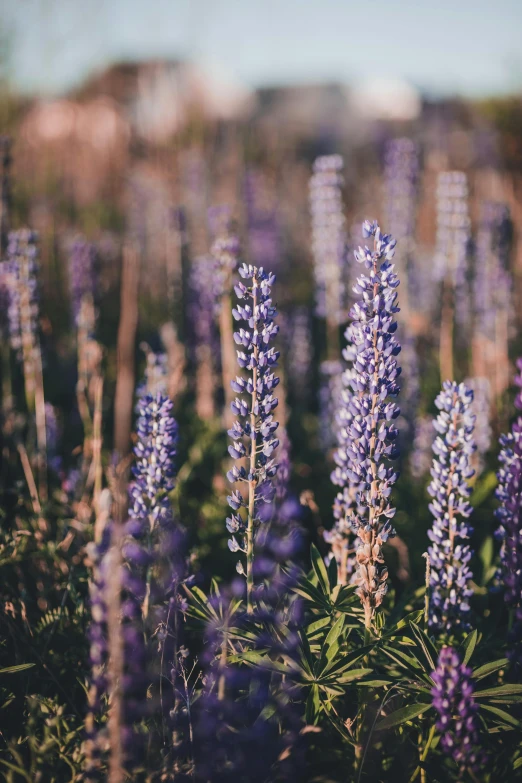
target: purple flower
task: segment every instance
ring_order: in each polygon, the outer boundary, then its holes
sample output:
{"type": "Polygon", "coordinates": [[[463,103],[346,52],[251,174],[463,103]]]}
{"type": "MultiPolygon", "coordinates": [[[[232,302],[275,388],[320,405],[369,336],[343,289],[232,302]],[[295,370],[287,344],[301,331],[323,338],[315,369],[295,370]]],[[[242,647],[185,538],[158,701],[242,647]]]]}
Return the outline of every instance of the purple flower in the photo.
{"type": "MultiPolygon", "coordinates": [[[[500,524],[495,534],[501,542],[499,577],[505,588],[505,602],[515,610],[515,621],[511,641],[513,646],[509,654],[512,662],[522,666],[522,515],[522,413],[513,424],[511,433],[501,436],[500,468],[497,474],[498,482],[496,493],[499,504],[495,514],[500,524]]],[[[518,373],[514,380],[519,389],[515,402],[516,408],[522,412],[522,358],[517,363],[518,373]]]]}
{"type": "Polygon", "coordinates": [[[393,317],[398,311],[396,290],[399,282],[392,263],[396,242],[390,235],[382,234],[376,222],[364,221],[363,226],[363,237],[373,237],[373,249],[360,247],[355,254],[357,261],[365,266],[369,273],[359,276],[353,290],[362,299],[352,307],[350,314],[352,321],[346,331],[347,346],[344,356],[352,364],[349,378],[350,390],[344,399],[347,407],[345,442],[346,455],[342,454],[346,479],[354,487],[358,487],[356,494],[357,509],[350,509],[349,520],[356,535],[357,591],[365,612],[365,624],[368,629],[376,607],[380,605],[386,592],[387,573],[382,554],[382,544],[395,533],[390,522],[395,513],[390,501],[390,495],[398,474],[390,463],[399,455],[396,443],[398,433],[393,423],[401,411],[393,401],[399,392],[398,380],[400,372],[396,359],[401,347],[395,337],[397,324],[393,317]]]}
{"type": "Polygon", "coordinates": [[[336,443],[336,433],[335,420],[340,401],[342,390],[342,365],[340,361],[334,360],[324,360],[320,365],[319,406],[319,440],[322,450],[326,452],[330,450],[336,443]]]}
{"type": "Polygon", "coordinates": [[[455,293],[455,310],[457,322],[465,328],[469,325],[470,314],[469,268],[470,228],[471,224],[468,208],[468,187],[466,174],[457,170],[439,173],[437,188],[437,225],[435,267],[435,275],[437,279],[449,281],[455,293]]]}
{"type": "Polygon", "coordinates": [[[409,464],[411,475],[418,480],[428,473],[431,465],[433,427],[433,417],[429,415],[418,416],[415,423],[415,431],[412,450],[409,459],[409,464]]]}
{"type": "Polygon", "coordinates": [[[200,358],[200,354],[210,350],[213,356],[219,356],[219,342],[215,316],[219,282],[216,278],[216,268],[214,258],[210,255],[203,255],[195,258],[190,271],[189,286],[190,291],[188,307],[188,311],[191,327],[192,348],[196,358],[200,358]]]}
{"type": "MultiPolygon", "coordinates": [[[[232,381],[231,387],[238,395],[230,406],[236,418],[228,433],[232,440],[228,451],[236,463],[227,474],[229,482],[244,484],[245,494],[235,490],[229,500],[233,513],[227,521],[227,529],[232,535],[228,545],[233,552],[240,551],[246,555],[247,596],[249,603],[253,585],[254,538],[261,519],[261,510],[264,504],[271,501],[274,493],[273,479],[278,469],[273,455],[279,443],[275,435],[278,425],[272,414],[278,402],[273,393],[280,380],[274,375],[279,353],[270,345],[279,330],[274,321],[276,310],[272,303],[271,289],[276,277],[260,268],[244,264],[239,269],[239,274],[248,284],[239,281],[234,288],[240,302],[232,311],[235,320],[245,324],[233,335],[237,347],[237,362],[246,373],[232,381]]],[[[239,573],[245,573],[241,560],[237,567],[239,573]]]]}
{"type": "Polygon", "coordinates": [[[343,183],[342,171],[344,163],[340,155],[320,156],[315,160],[310,185],[310,207],[312,219],[312,246],[314,259],[316,298],[316,315],[338,324],[345,320],[345,300],[346,291],[343,277],[346,264],[346,237],[341,188],[343,183]]]}
{"type": "Polygon", "coordinates": [[[484,466],[484,458],[491,446],[492,432],[490,420],[491,420],[491,402],[492,398],[491,385],[487,377],[475,377],[464,380],[465,385],[473,391],[473,396],[472,411],[475,416],[475,422],[474,439],[477,447],[476,452],[477,472],[482,473],[484,466]]]}
{"type": "Polygon", "coordinates": [[[138,439],[134,451],[136,463],[133,469],[134,480],[130,488],[130,496],[131,502],[130,517],[148,525],[151,531],[156,525],[168,527],[172,521],[172,509],[168,494],[174,489],[176,472],[175,463],[178,425],[172,415],[173,404],[170,399],[160,392],[155,395],[146,394],[138,403],[139,416],[137,424],[138,439]]]}
{"type": "Polygon", "coordinates": [[[221,306],[223,295],[230,292],[232,277],[237,270],[240,247],[238,237],[232,232],[230,209],[225,206],[209,208],[208,217],[210,232],[213,239],[210,252],[213,262],[214,288],[214,310],[218,311],[221,306]]]}
{"type": "Polygon", "coordinates": [[[275,199],[271,196],[262,172],[255,169],[249,169],[245,176],[245,200],[249,253],[249,257],[254,265],[271,269],[277,269],[281,261],[281,241],[277,205],[275,199]]]}
{"type": "Polygon", "coordinates": [[[10,232],[7,253],[7,261],[5,269],[9,290],[9,327],[11,346],[20,359],[30,360],[35,348],[35,338],[37,334],[39,314],[39,296],[38,275],[39,271],[37,241],[37,233],[27,229],[10,232]]]}
{"type": "Polygon", "coordinates": [[[286,320],[284,331],[284,337],[286,345],[286,358],[288,377],[292,392],[299,401],[306,401],[310,385],[310,379],[313,355],[313,351],[310,318],[309,312],[307,307],[300,306],[291,311],[286,320]]]}
{"type": "Polygon", "coordinates": [[[402,252],[407,254],[411,252],[415,229],[416,208],[419,174],[419,151],[415,142],[408,138],[398,138],[388,141],[385,150],[385,160],[384,173],[386,204],[386,220],[391,232],[401,243],[402,252]]]}
{"type": "Polygon", "coordinates": [[[146,343],[139,346],[145,351],[146,357],[146,363],[144,375],[144,379],[138,386],[136,393],[139,400],[147,394],[149,394],[155,397],[159,394],[167,397],[168,367],[168,358],[166,353],[155,353],[146,343]]]}
{"type": "Polygon", "coordinates": [[[429,625],[434,629],[450,633],[460,628],[465,629],[470,608],[469,599],[473,593],[469,586],[472,574],[468,564],[472,556],[472,551],[467,542],[472,531],[470,526],[459,518],[467,519],[473,511],[468,501],[471,491],[469,481],[475,472],[471,467],[471,459],[476,447],[473,437],[475,417],[472,412],[473,392],[465,386],[451,381],[445,381],[435,403],[440,412],[434,423],[437,435],[433,444],[434,457],[431,470],[432,480],[427,490],[433,499],[429,507],[434,519],[433,526],[428,535],[432,543],[428,550],[431,565],[430,576],[430,600],[429,625]]]}
{"type": "Polygon", "coordinates": [[[3,135],[0,138],[0,237],[0,257],[2,257],[7,246],[10,220],[11,183],[10,178],[10,168],[12,161],[11,148],[12,144],[12,140],[9,136],[3,135]]]}
{"type": "Polygon", "coordinates": [[[89,333],[94,332],[95,318],[95,307],[97,295],[98,281],[97,254],[95,246],[87,241],[82,237],[77,237],[71,244],[69,252],[69,286],[75,324],[79,328],[84,328],[89,333]]]}
{"type": "Polygon", "coordinates": [[[487,201],[482,204],[476,243],[475,270],[473,285],[473,297],[475,324],[478,334],[491,340],[497,327],[497,314],[510,308],[512,295],[511,275],[508,270],[512,231],[512,226],[508,207],[501,203],[487,201]]]}
{"type": "Polygon", "coordinates": [[[431,675],[434,685],[431,691],[433,706],[438,714],[436,726],[441,735],[441,747],[456,763],[461,774],[468,770],[477,773],[485,759],[480,747],[478,707],[473,697],[474,687],[471,679],[472,673],[470,668],[462,664],[456,651],[449,646],[440,650],[437,667],[431,675]]]}

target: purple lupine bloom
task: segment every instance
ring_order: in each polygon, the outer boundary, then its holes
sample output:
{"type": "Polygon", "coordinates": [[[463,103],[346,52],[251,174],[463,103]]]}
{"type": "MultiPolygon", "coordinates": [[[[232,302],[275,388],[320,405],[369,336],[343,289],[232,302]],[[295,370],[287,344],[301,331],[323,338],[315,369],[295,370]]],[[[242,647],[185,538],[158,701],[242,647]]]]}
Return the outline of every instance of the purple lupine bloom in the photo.
{"type": "MultiPolygon", "coordinates": [[[[509,656],[513,664],[522,666],[522,412],[513,425],[511,433],[501,436],[500,468],[497,474],[498,482],[496,496],[499,501],[499,506],[495,513],[500,525],[496,532],[497,537],[501,542],[499,578],[505,589],[505,601],[515,612],[515,620],[509,641],[511,645],[509,656]]],[[[522,359],[517,360],[518,373],[515,378],[515,383],[520,388],[514,403],[518,411],[522,411],[522,359]]]]}
{"type": "Polygon", "coordinates": [[[9,233],[6,271],[8,276],[10,293],[8,317],[11,346],[20,358],[30,358],[35,348],[35,339],[38,327],[39,311],[38,261],[37,234],[29,229],[21,229],[9,233]]]}
{"type": "Polygon", "coordinates": [[[419,152],[417,144],[409,138],[399,138],[388,141],[385,148],[384,173],[386,204],[386,221],[391,233],[400,241],[402,254],[406,257],[411,252],[415,229],[416,210],[419,174],[419,152]]]}
{"type": "Polygon", "coordinates": [[[168,495],[175,486],[175,461],[178,428],[172,413],[173,405],[170,399],[160,392],[155,395],[147,394],[138,403],[139,416],[137,424],[138,439],[134,451],[136,463],[133,469],[134,479],[130,487],[130,517],[144,524],[148,521],[150,531],[157,525],[167,527],[172,523],[172,509],[168,495]]]}
{"type": "Polygon", "coordinates": [[[325,452],[330,450],[336,444],[335,419],[339,404],[342,391],[342,374],[343,368],[341,362],[337,360],[326,360],[320,363],[319,400],[319,440],[321,448],[325,452]]]}
{"type": "Polygon", "coordinates": [[[393,400],[399,392],[398,380],[400,373],[396,358],[401,348],[395,336],[397,323],[393,318],[398,311],[396,290],[399,282],[392,263],[396,242],[390,235],[382,234],[377,222],[364,221],[363,226],[363,237],[374,237],[373,250],[366,246],[356,251],[356,258],[369,272],[359,276],[353,290],[362,299],[351,308],[352,322],[345,331],[348,344],[345,356],[352,362],[353,373],[350,382],[353,394],[348,404],[352,419],[349,425],[349,439],[346,444],[349,463],[346,474],[352,483],[361,487],[357,495],[358,509],[350,512],[350,522],[356,535],[357,591],[365,612],[365,625],[369,627],[376,607],[380,605],[386,592],[387,573],[382,554],[382,544],[395,533],[390,522],[395,513],[390,501],[391,492],[398,475],[390,463],[398,456],[397,439],[398,433],[393,424],[400,412],[393,400]]]}
{"type": "Polygon", "coordinates": [[[9,273],[8,264],[5,262],[0,262],[0,342],[7,343],[10,337],[10,321],[9,316],[10,300],[11,296],[10,291],[10,285],[11,277],[9,273]]]}
{"type": "Polygon", "coordinates": [[[430,469],[432,457],[433,423],[433,417],[429,415],[424,415],[417,417],[415,424],[415,431],[412,449],[409,458],[409,466],[411,475],[415,478],[419,479],[426,475],[430,469]]]}
{"type": "Polygon", "coordinates": [[[431,564],[429,625],[434,629],[450,633],[458,629],[466,629],[470,609],[469,600],[473,593],[469,585],[472,575],[468,564],[473,554],[468,542],[472,529],[466,521],[472,511],[468,499],[471,493],[469,482],[475,472],[471,467],[471,459],[476,447],[473,436],[476,416],[472,412],[473,392],[462,384],[446,380],[434,403],[440,411],[434,423],[437,436],[433,444],[434,457],[431,470],[432,480],[427,490],[433,499],[429,506],[434,519],[433,525],[428,534],[431,544],[428,550],[431,564]]]}
{"type": "Polygon", "coordinates": [[[245,199],[249,257],[252,263],[257,266],[277,270],[281,260],[281,240],[277,204],[274,198],[271,199],[261,170],[249,169],[245,176],[245,199]]]}
{"type": "Polygon", "coordinates": [[[401,348],[402,376],[404,380],[403,390],[404,394],[404,401],[401,406],[401,415],[398,422],[401,440],[401,452],[406,444],[411,445],[414,439],[415,425],[420,397],[419,359],[417,351],[415,338],[411,335],[406,335],[402,343],[401,348]]]}
{"type": "Polygon", "coordinates": [[[147,344],[140,345],[146,354],[146,363],[143,380],[138,386],[136,392],[137,399],[140,399],[148,394],[156,397],[159,393],[164,396],[167,396],[168,369],[168,358],[166,353],[157,353],[150,349],[147,344]]]}
{"type": "Polygon", "coordinates": [[[208,219],[212,242],[210,252],[213,262],[215,279],[214,284],[214,310],[219,309],[224,294],[229,292],[232,275],[236,273],[240,249],[239,239],[232,231],[230,208],[226,206],[213,207],[208,210],[208,219]]]}
{"type": "Polygon", "coordinates": [[[316,301],[316,314],[334,323],[341,323],[345,320],[345,294],[344,275],[346,263],[346,236],[341,187],[343,183],[342,171],[344,163],[340,155],[319,156],[315,161],[310,184],[310,207],[312,219],[312,244],[314,260],[316,301]]]}
{"type": "Polygon", "coordinates": [[[7,247],[10,218],[11,185],[10,174],[10,168],[12,161],[11,148],[12,144],[12,140],[9,136],[3,135],[0,138],[0,257],[2,257],[7,247]]]}
{"type": "MultiPolygon", "coordinates": [[[[357,495],[360,490],[360,485],[351,479],[351,463],[350,456],[351,432],[354,416],[351,406],[354,393],[351,385],[354,378],[354,367],[348,367],[342,374],[342,388],[335,417],[337,440],[337,447],[334,453],[334,460],[337,466],[331,474],[331,480],[333,484],[341,488],[335,499],[333,509],[335,521],[333,528],[324,532],[324,539],[330,546],[332,555],[336,560],[338,568],[338,580],[340,584],[346,584],[349,576],[353,575],[355,568],[354,543],[354,536],[350,521],[351,515],[357,508],[357,495]]],[[[343,349],[343,356],[348,362],[351,357],[351,350],[349,346],[343,349]]],[[[364,509],[360,508],[360,513],[364,514],[364,509]]]]}
{"type": "Polygon", "coordinates": [[[243,611],[236,598],[244,592],[244,585],[234,580],[230,588],[210,596],[209,602],[215,613],[207,625],[205,642],[200,659],[204,672],[202,693],[195,706],[196,765],[201,779],[228,781],[246,780],[258,783],[271,779],[291,782],[301,778],[303,760],[300,733],[303,725],[297,687],[292,678],[264,671],[262,667],[247,668],[232,661],[221,653],[227,643],[226,628],[232,625],[237,629],[256,630],[252,646],[275,658],[295,659],[297,655],[298,629],[302,622],[302,606],[300,601],[287,601],[299,572],[291,563],[302,547],[302,537],[295,523],[299,513],[299,505],[290,499],[284,502],[277,511],[267,505],[268,515],[273,520],[264,537],[260,541],[255,563],[256,593],[259,599],[254,605],[253,614],[243,611]]]}
{"type": "MultiPolygon", "coordinates": [[[[278,332],[278,326],[273,322],[277,312],[272,303],[271,289],[276,277],[260,268],[244,264],[239,269],[239,275],[249,283],[238,282],[235,286],[236,295],[244,304],[239,303],[232,311],[234,319],[246,323],[234,335],[234,340],[241,350],[237,350],[237,362],[247,374],[232,381],[232,388],[238,395],[230,406],[236,418],[228,433],[232,440],[228,450],[232,458],[238,462],[226,475],[231,483],[239,482],[245,486],[245,495],[235,488],[228,501],[233,512],[227,520],[227,529],[232,535],[228,545],[231,551],[245,553],[247,561],[247,590],[250,597],[253,585],[254,538],[261,519],[261,507],[271,501],[274,493],[273,479],[277,471],[277,464],[273,456],[278,444],[275,434],[278,425],[272,414],[278,402],[273,392],[280,381],[274,374],[279,354],[270,344],[278,332]]],[[[239,561],[237,567],[238,573],[245,573],[243,563],[239,561]]]]}
{"type": "Polygon", "coordinates": [[[290,480],[292,467],[290,454],[291,448],[290,440],[285,427],[280,427],[279,434],[279,445],[277,454],[278,460],[278,468],[274,483],[275,485],[275,496],[278,501],[284,501],[288,492],[288,485],[290,480]]]}
{"type": "Polygon", "coordinates": [[[289,313],[284,331],[284,335],[286,347],[285,355],[289,380],[293,394],[300,400],[305,400],[310,386],[310,377],[312,364],[313,352],[310,317],[308,308],[300,306],[289,313]]]}
{"type": "Polygon", "coordinates": [[[452,647],[445,647],[440,652],[436,667],[431,676],[434,685],[431,690],[433,706],[438,714],[436,728],[440,732],[442,749],[451,757],[458,767],[460,775],[467,771],[477,773],[484,760],[484,755],[480,748],[480,741],[478,707],[473,697],[474,687],[471,679],[472,670],[460,661],[458,653],[452,647]]]}
{"type": "Polygon", "coordinates": [[[450,281],[455,293],[455,312],[458,323],[465,328],[468,324],[471,315],[470,308],[470,297],[468,273],[471,222],[469,217],[468,200],[468,187],[466,174],[458,171],[440,172],[438,177],[437,190],[437,227],[434,271],[437,279],[450,281]]]}
{"type": "Polygon", "coordinates": [[[482,204],[476,243],[475,270],[473,285],[473,297],[475,324],[478,334],[491,338],[497,327],[497,313],[509,307],[512,296],[511,276],[509,272],[509,256],[511,244],[512,230],[509,209],[505,204],[487,201],[482,204]]]}
{"type": "Polygon", "coordinates": [[[193,351],[197,359],[201,350],[210,348],[213,356],[219,355],[219,344],[215,318],[217,287],[216,271],[214,259],[208,254],[194,259],[190,273],[189,284],[190,293],[188,307],[188,314],[190,319],[193,351]]]}
{"type": "Polygon", "coordinates": [[[95,317],[95,307],[98,283],[97,254],[95,246],[81,237],[77,237],[71,244],[69,251],[69,288],[72,305],[74,321],[77,327],[87,327],[87,331],[92,331],[94,326],[92,322],[95,317]]]}
{"type": "Polygon", "coordinates": [[[473,391],[473,396],[472,411],[475,416],[475,422],[474,439],[476,444],[477,464],[477,473],[481,473],[484,468],[484,459],[491,446],[492,435],[491,420],[491,385],[487,377],[475,377],[464,380],[465,385],[473,391]]]}

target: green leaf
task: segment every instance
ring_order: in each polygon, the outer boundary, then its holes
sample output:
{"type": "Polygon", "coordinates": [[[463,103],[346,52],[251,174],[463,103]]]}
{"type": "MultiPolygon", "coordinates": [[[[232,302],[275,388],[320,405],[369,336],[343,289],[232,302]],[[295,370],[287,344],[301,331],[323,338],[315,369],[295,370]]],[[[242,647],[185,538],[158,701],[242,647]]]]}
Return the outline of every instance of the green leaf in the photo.
{"type": "Polygon", "coordinates": [[[501,686],[473,692],[474,698],[501,698],[502,701],[522,702],[522,684],[506,684],[501,686]]]}
{"type": "Polygon", "coordinates": [[[390,686],[394,683],[392,680],[377,679],[373,680],[365,680],[357,683],[358,687],[364,686],[367,687],[373,687],[377,688],[378,687],[390,686]]]}
{"type": "Polygon", "coordinates": [[[230,656],[229,660],[232,662],[237,661],[243,661],[258,666],[263,669],[289,675],[294,673],[295,669],[279,661],[274,661],[268,656],[260,654],[254,651],[248,651],[236,656],[230,656]]]}
{"type": "Polygon", "coordinates": [[[469,633],[464,641],[461,646],[463,653],[463,663],[467,665],[475,649],[477,642],[478,636],[478,632],[475,628],[471,633],[469,633]]]}
{"type": "Polygon", "coordinates": [[[309,639],[317,634],[317,632],[329,625],[331,621],[331,617],[329,615],[319,619],[307,626],[306,630],[306,634],[309,639]]]}
{"type": "Polygon", "coordinates": [[[514,762],[513,766],[513,770],[520,769],[518,768],[522,767],[522,757],[520,757],[514,762]]]}
{"type": "Polygon", "coordinates": [[[522,724],[512,716],[510,714],[499,708],[494,706],[485,704],[481,704],[479,709],[485,710],[493,714],[503,722],[511,727],[516,728],[521,728],[522,724]]]}
{"type": "Polygon", "coordinates": [[[376,729],[379,730],[388,729],[397,726],[418,716],[430,709],[433,705],[424,703],[422,704],[418,704],[408,705],[395,711],[386,717],[377,724],[376,729]]]}
{"type": "Polygon", "coordinates": [[[328,573],[323,559],[316,546],[312,543],[311,548],[311,557],[313,570],[317,577],[319,583],[325,595],[330,596],[330,585],[328,577],[328,573]]]}
{"type": "Polygon", "coordinates": [[[337,561],[333,556],[328,567],[328,577],[330,588],[330,592],[334,590],[337,585],[338,575],[337,561]]]}
{"type": "Polygon", "coordinates": [[[343,630],[344,625],[345,621],[345,615],[341,615],[331,628],[326,638],[324,643],[326,647],[330,647],[334,645],[337,641],[343,630]]]}
{"type": "Polygon", "coordinates": [[[314,684],[311,689],[306,702],[305,715],[306,723],[310,724],[314,724],[317,717],[321,709],[321,704],[318,686],[314,684]]]}
{"type": "Polygon", "coordinates": [[[321,673],[322,677],[329,672],[330,675],[336,673],[338,674],[351,666],[355,662],[369,653],[373,649],[373,645],[369,645],[357,649],[349,653],[336,661],[334,660],[329,661],[321,673]]]}
{"type": "Polygon", "coordinates": [[[415,610],[408,614],[389,629],[386,633],[381,636],[381,640],[383,640],[398,635],[404,635],[408,633],[409,629],[409,623],[411,622],[418,623],[423,616],[425,610],[415,610]],[[398,633],[402,631],[404,633],[398,633]]]}
{"type": "Polygon", "coordinates": [[[469,502],[473,508],[477,508],[482,502],[484,502],[495,488],[497,484],[496,472],[490,471],[488,473],[484,474],[477,482],[469,502]]]}
{"type": "Polygon", "coordinates": [[[426,677],[418,660],[414,657],[410,656],[398,649],[391,649],[383,646],[382,651],[397,664],[401,668],[407,671],[415,677],[426,677]]]}
{"type": "Polygon", "coordinates": [[[346,674],[336,680],[337,684],[345,684],[357,679],[363,678],[366,674],[369,674],[374,670],[370,668],[360,668],[351,670],[346,674]]]}
{"type": "Polygon", "coordinates": [[[477,680],[485,677],[507,666],[509,662],[507,658],[503,658],[496,661],[490,662],[479,667],[473,671],[473,677],[477,680]]]}
{"type": "Polygon", "coordinates": [[[36,665],[33,663],[24,664],[16,665],[0,669],[0,674],[7,674],[16,673],[33,667],[36,665]]]}
{"type": "Polygon", "coordinates": [[[410,627],[418,649],[422,652],[424,660],[429,667],[424,670],[431,672],[435,670],[438,655],[435,647],[425,632],[414,623],[410,621],[410,627]]]}

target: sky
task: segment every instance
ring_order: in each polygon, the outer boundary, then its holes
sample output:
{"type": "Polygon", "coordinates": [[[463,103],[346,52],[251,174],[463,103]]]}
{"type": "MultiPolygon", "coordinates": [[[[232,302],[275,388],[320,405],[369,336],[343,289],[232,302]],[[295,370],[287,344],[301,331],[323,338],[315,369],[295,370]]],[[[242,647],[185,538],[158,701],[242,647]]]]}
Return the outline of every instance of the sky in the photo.
{"type": "Polygon", "coordinates": [[[458,94],[477,97],[522,90],[522,0],[296,0],[0,0],[0,29],[8,76],[18,89],[43,93],[59,92],[77,84],[89,74],[115,61],[161,57],[189,59],[218,70],[249,87],[327,81],[354,82],[383,76],[405,80],[432,95],[458,94]]]}

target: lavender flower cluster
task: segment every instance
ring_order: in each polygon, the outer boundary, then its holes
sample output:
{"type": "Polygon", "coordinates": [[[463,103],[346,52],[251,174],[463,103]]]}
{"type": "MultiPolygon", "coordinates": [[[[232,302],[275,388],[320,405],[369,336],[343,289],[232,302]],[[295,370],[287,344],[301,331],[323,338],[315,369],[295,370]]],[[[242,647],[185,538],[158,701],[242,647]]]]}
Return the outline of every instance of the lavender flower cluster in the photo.
{"type": "Polygon", "coordinates": [[[451,381],[445,381],[435,403],[440,412],[434,423],[437,435],[433,444],[434,457],[431,470],[432,480],[427,490],[432,498],[429,508],[435,520],[428,535],[432,543],[428,550],[431,565],[430,580],[430,600],[429,623],[432,628],[449,633],[461,628],[466,629],[470,609],[469,600],[473,593],[469,585],[472,575],[468,564],[473,554],[468,542],[472,529],[466,521],[459,521],[459,516],[465,520],[470,516],[472,509],[468,501],[471,491],[469,481],[475,473],[470,464],[476,448],[473,436],[475,423],[475,417],[472,411],[473,392],[465,386],[451,381]]]}
{"type": "Polygon", "coordinates": [[[346,424],[346,445],[336,453],[346,461],[345,476],[354,485],[361,488],[356,494],[358,509],[350,513],[351,526],[357,536],[356,547],[357,573],[354,580],[364,609],[366,626],[370,624],[375,608],[381,604],[387,588],[387,573],[382,554],[382,544],[395,533],[390,522],[395,513],[390,501],[391,490],[399,474],[389,463],[398,456],[397,441],[398,433],[392,422],[399,416],[399,408],[393,401],[399,392],[398,380],[400,373],[396,358],[401,349],[395,335],[397,323],[393,318],[398,311],[396,290],[399,282],[392,263],[396,242],[390,235],[382,234],[376,222],[364,221],[363,226],[363,237],[373,237],[373,249],[360,247],[355,255],[358,262],[364,264],[369,273],[359,276],[353,290],[362,299],[353,306],[350,315],[353,320],[346,332],[348,344],[345,356],[353,363],[350,383],[353,394],[347,401],[349,415],[346,424]]]}
{"type": "Polygon", "coordinates": [[[340,155],[319,156],[314,163],[313,175],[310,181],[310,206],[312,218],[312,246],[314,259],[316,302],[316,315],[340,324],[345,319],[343,299],[345,295],[343,275],[346,253],[345,217],[343,213],[342,192],[343,179],[342,175],[343,161],[340,155]]]}
{"type": "Polygon", "coordinates": [[[469,269],[470,230],[471,226],[468,205],[468,187],[466,174],[457,170],[439,173],[437,188],[437,224],[435,266],[435,277],[440,280],[447,280],[455,291],[455,310],[458,323],[464,327],[468,326],[471,313],[469,283],[468,279],[469,269]]]}
{"type": "Polygon", "coordinates": [[[431,692],[433,705],[438,714],[436,726],[441,735],[441,744],[443,749],[456,763],[461,774],[468,770],[476,774],[484,760],[484,754],[479,750],[480,746],[478,707],[473,697],[474,688],[471,679],[472,670],[461,662],[457,653],[453,648],[446,647],[441,650],[435,671],[431,675],[434,685],[431,692]]]}
{"type": "Polygon", "coordinates": [[[94,329],[95,307],[98,285],[97,253],[95,246],[81,237],[77,237],[71,244],[69,255],[69,285],[74,321],[78,328],[85,328],[89,333],[94,329]]]}
{"type": "MultiPolygon", "coordinates": [[[[495,513],[500,524],[495,534],[501,542],[500,563],[500,580],[505,588],[505,601],[515,612],[515,621],[511,635],[512,649],[509,654],[514,665],[522,666],[522,414],[520,412],[509,434],[500,437],[501,451],[499,456],[500,468],[497,475],[498,481],[496,496],[499,502],[499,506],[495,513]]],[[[522,358],[517,363],[518,373],[514,381],[519,389],[515,401],[515,407],[522,412],[522,358]]]]}
{"type": "MultiPolygon", "coordinates": [[[[247,373],[246,377],[237,377],[232,383],[233,390],[238,394],[231,406],[236,419],[228,433],[233,442],[229,447],[230,456],[239,462],[226,474],[232,484],[238,482],[246,486],[245,496],[238,490],[234,490],[228,501],[233,512],[227,520],[227,529],[232,535],[229,544],[231,551],[244,553],[247,557],[247,569],[252,561],[255,531],[261,519],[261,507],[272,500],[274,489],[272,481],[277,471],[274,453],[278,445],[275,435],[278,425],[272,414],[278,402],[273,393],[279,382],[273,371],[277,365],[279,354],[270,344],[278,332],[278,328],[274,321],[276,310],[272,303],[271,288],[275,280],[274,275],[252,266],[244,264],[239,268],[239,274],[247,283],[239,281],[235,286],[236,296],[246,304],[238,304],[233,310],[234,320],[246,322],[246,328],[241,327],[234,335],[235,342],[242,350],[237,351],[238,364],[247,373]]],[[[244,573],[243,563],[238,562],[238,573],[244,573]]]]}
{"type": "Polygon", "coordinates": [[[482,205],[476,243],[475,272],[473,291],[475,325],[479,334],[489,337],[495,333],[497,313],[510,307],[511,293],[511,277],[508,271],[508,259],[511,242],[512,227],[508,207],[501,203],[487,201],[482,205]]]}
{"type": "Polygon", "coordinates": [[[411,250],[411,245],[414,235],[416,206],[419,172],[419,152],[416,143],[408,138],[397,138],[388,142],[385,149],[385,156],[384,175],[387,211],[386,209],[387,223],[391,232],[404,246],[403,251],[407,253],[411,250]]]}
{"type": "Polygon", "coordinates": [[[38,262],[37,233],[26,229],[9,232],[6,268],[7,275],[6,279],[9,292],[9,307],[8,312],[10,340],[12,349],[21,357],[29,358],[34,350],[35,337],[37,333],[39,313],[38,262]]]}
{"type": "Polygon", "coordinates": [[[165,394],[159,392],[155,395],[147,394],[140,400],[138,408],[139,412],[137,427],[138,440],[135,447],[136,464],[133,469],[134,480],[130,488],[131,507],[130,517],[145,525],[148,520],[150,531],[156,526],[168,527],[172,521],[172,509],[168,494],[175,488],[175,460],[178,429],[172,414],[173,403],[165,394]]]}
{"type": "Polygon", "coordinates": [[[252,263],[257,266],[276,270],[280,262],[281,252],[280,248],[281,242],[277,205],[275,200],[271,200],[262,173],[255,169],[248,169],[245,178],[245,197],[249,253],[252,263]]]}

